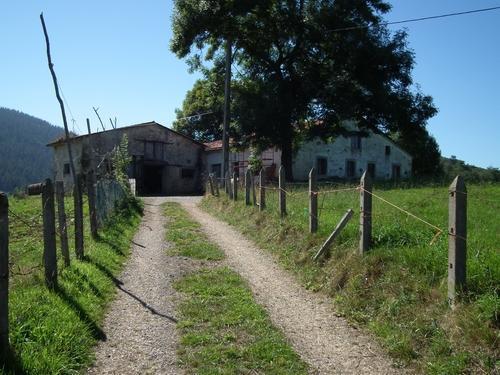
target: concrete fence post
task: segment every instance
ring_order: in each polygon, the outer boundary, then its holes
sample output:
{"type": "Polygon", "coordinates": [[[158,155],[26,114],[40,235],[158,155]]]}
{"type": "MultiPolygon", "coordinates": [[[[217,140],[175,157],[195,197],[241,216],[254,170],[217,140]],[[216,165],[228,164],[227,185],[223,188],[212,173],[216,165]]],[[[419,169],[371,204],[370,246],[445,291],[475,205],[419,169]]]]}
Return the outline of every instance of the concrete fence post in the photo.
{"type": "Polygon", "coordinates": [[[7,194],[0,192],[0,358],[6,359],[9,347],[9,320],[8,316],[9,282],[9,223],[8,212],[9,206],[7,194]]]}
{"type": "Polygon", "coordinates": [[[96,207],[96,186],[95,175],[93,171],[89,171],[87,175],[87,182],[88,200],[90,223],[91,234],[94,239],[98,237],[98,227],[96,207]]]}
{"type": "Polygon", "coordinates": [[[286,202],[285,181],[285,171],[283,166],[280,166],[279,171],[279,207],[280,215],[282,218],[286,216],[287,212],[286,211],[286,202]]]}
{"type": "MultiPolygon", "coordinates": [[[[81,188],[79,189],[74,185],[74,198],[75,232],[75,251],[77,259],[83,260],[84,256],[84,242],[83,235],[84,231],[83,224],[83,205],[81,192],[81,188]]],[[[77,175],[77,183],[81,186],[81,175],[77,175]]]]}
{"type": "Polygon", "coordinates": [[[467,232],[467,193],[466,186],[462,177],[458,175],[449,187],[449,213],[448,236],[448,297],[449,303],[454,306],[458,293],[465,288],[466,284],[467,232]]]}
{"type": "Polygon", "coordinates": [[[372,181],[370,175],[365,171],[362,176],[360,182],[360,236],[359,251],[361,255],[368,251],[370,247],[372,238],[372,194],[371,196],[372,188],[372,181]]]}
{"type": "Polygon", "coordinates": [[[245,175],[245,203],[246,205],[250,205],[251,203],[250,199],[251,189],[252,181],[251,183],[252,175],[250,169],[247,169],[245,175]]]}
{"type": "Polygon", "coordinates": [[[43,260],[45,272],[45,281],[48,288],[55,288],[57,285],[57,268],[56,235],[55,203],[54,200],[54,188],[51,180],[47,179],[43,185],[42,196],[43,231],[44,243],[43,260]]]}
{"type": "Polygon", "coordinates": [[[261,169],[260,173],[259,174],[259,207],[260,211],[264,210],[266,206],[265,197],[265,178],[264,169],[261,169]]]}
{"type": "Polygon", "coordinates": [[[316,169],[313,167],[309,174],[309,230],[311,234],[317,232],[318,226],[318,205],[317,182],[316,169]]]}
{"type": "Polygon", "coordinates": [[[64,186],[63,181],[56,181],[56,196],[58,216],[58,232],[60,240],[61,246],[61,253],[66,267],[70,266],[70,258],[68,241],[67,228],[67,220],[65,211],[64,194],[64,186]]]}
{"type": "Polygon", "coordinates": [[[233,186],[232,199],[235,201],[237,201],[238,189],[238,182],[237,173],[235,172],[233,172],[232,179],[233,183],[232,188],[233,186]]]}

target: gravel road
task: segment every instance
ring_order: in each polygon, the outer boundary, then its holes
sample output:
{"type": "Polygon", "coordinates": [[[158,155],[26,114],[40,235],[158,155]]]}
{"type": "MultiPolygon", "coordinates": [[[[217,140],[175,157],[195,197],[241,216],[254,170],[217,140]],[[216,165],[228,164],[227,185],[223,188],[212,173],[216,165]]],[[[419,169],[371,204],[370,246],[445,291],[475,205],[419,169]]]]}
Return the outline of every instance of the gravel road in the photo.
{"type": "Polygon", "coordinates": [[[104,322],[103,328],[108,340],[99,343],[95,354],[96,360],[93,366],[88,369],[88,374],[180,374],[183,372],[177,367],[176,350],[178,336],[176,330],[176,320],[174,316],[176,293],[171,284],[173,280],[181,276],[191,267],[189,258],[167,256],[165,249],[169,246],[165,241],[165,220],[160,206],[167,198],[145,198],[145,213],[140,227],[133,240],[132,253],[125,269],[117,282],[118,296],[111,305],[104,322]]]}
{"type": "Polygon", "coordinates": [[[373,338],[348,324],[343,318],[336,316],[330,300],[324,296],[307,291],[287,272],[277,265],[271,255],[262,251],[232,227],[208,214],[197,207],[198,198],[175,199],[200,223],[211,240],[219,245],[226,252],[228,264],[245,278],[249,284],[258,303],[265,307],[275,325],[281,329],[288,338],[296,352],[310,365],[313,373],[328,374],[396,374],[404,371],[394,368],[391,361],[374,342],[373,338]]]}

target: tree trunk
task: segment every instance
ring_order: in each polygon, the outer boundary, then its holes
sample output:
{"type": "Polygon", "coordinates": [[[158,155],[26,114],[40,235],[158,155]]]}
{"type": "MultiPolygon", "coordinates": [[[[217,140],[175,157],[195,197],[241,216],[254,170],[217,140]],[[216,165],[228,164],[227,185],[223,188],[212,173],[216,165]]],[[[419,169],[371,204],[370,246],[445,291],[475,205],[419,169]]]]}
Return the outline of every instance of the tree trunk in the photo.
{"type": "Polygon", "coordinates": [[[293,174],[292,166],[293,160],[293,151],[292,138],[284,139],[281,144],[281,153],[282,151],[281,159],[281,163],[285,170],[285,175],[286,181],[294,181],[293,174]]]}

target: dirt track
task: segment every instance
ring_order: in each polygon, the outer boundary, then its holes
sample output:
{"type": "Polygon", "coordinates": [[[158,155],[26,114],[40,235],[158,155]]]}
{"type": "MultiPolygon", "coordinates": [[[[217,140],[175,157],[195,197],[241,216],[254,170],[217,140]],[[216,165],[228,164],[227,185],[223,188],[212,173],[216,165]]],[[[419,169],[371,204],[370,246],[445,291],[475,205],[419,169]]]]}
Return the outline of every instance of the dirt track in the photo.
{"type": "Polygon", "coordinates": [[[168,245],[165,241],[165,222],[160,205],[166,198],[145,198],[145,214],[138,232],[134,237],[131,256],[123,273],[117,281],[118,295],[107,314],[103,328],[108,340],[99,343],[96,349],[96,360],[93,366],[88,370],[88,374],[179,374],[183,372],[176,365],[176,354],[177,336],[174,313],[175,292],[170,283],[190,266],[190,261],[179,257],[169,257],[165,250],[168,245]]]}
{"type": "Polygon", "coordinates": [[[350,326],[343,318],[337,317],[330,302],[326,297],[307,291],[289,274],[280,267],[271,256],[259,249],[229,225],[215,218],[197,207],[197,199],[185,198],[177,199],[201,225],[211,240],[219,245],[226,252],[228,264],[248,281],[258,303],[266,308],[274,324],[280,328],[288,338],[296,352],[309,364],[315,373],[326,374],[389,374],[402,373],[402,370],[394,368],[391,361],[374,342],[372,337],[350,326]]]}

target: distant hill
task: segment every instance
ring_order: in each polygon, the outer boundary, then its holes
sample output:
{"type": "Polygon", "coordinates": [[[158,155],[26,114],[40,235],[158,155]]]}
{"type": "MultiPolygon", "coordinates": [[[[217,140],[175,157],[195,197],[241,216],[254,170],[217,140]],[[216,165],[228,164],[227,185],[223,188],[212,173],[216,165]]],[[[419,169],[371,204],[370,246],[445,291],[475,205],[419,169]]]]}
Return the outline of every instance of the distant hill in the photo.
{"type": "Polygon", "coordinates": [[[453,156],[450,158],[441,157],[441,167],[444,179],[451,181],[455,176],[460,175],[468,182],[500,182],[500,169],[491,167],[489,168],[482,168],[467,164],[453,156]]]}
{"type": "Polygon", "coordinates": [[[15,110],[0,107],[0,191],[12,192],[16,187],[21,187],[27,184],[39,182],[48,177],[51,177],[52,161],[52,151],[45,145],[63,133],[63,129],[52,125],[45,121],[15,110]]]}

